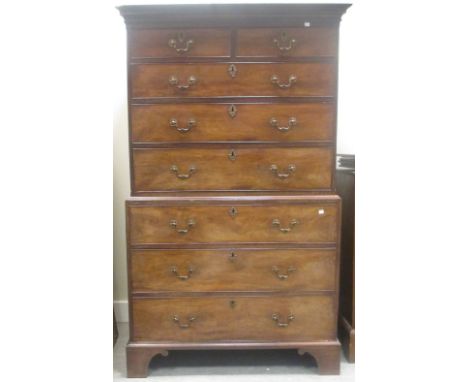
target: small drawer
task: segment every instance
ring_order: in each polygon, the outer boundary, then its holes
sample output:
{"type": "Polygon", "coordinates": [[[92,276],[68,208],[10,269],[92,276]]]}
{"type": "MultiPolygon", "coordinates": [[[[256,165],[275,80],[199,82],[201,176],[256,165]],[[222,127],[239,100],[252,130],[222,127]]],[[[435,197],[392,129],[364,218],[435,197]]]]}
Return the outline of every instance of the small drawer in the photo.
{"type": "Polygon", "coordinates": [[[205,97],[228,96],[325,96],[330,97],[335,95],[335,70],[333,64],[322,62],[313,62],[311,63],[276,63],[272,64],[256,63],[245,64],[247,63],[189,64],[136,64],[131,66],[131,97],[136,98],[171,97],[205,97]]]}
{"type": "Polygon", "coordinates": [[[329,147],[248,147],[240,145],[223,145],[215,148],[184,147],[168,148],[141,148],[133,149],[133,185],[135,194],[142,193],[148,194],[164,191],[257,191],[262,190],[275,191],[330,190],[332,186],[332,179],[334,160],[333,149],[329,147]]]}
{"type": "Polygon", "coordinates": [[[131,135],[133,143],[221,141],[327,141],[333,140],[335,106],[331,103],[300,103],[296,104],[188,104],[184,105],[176,104],[131,105],[131,135]]]}
{"type": "Polygon", "coordinates": [[[240,57],[321,57],[332,57],[337,55],[337,37],[338,33],[336,27],[317,27],[276,29],[264,28],[243,29],[237,30],[237,38],[236,55],[240,57]]]}
{"type": "Polygon", "coordinates": [[[204,199],[190,198],[190,204],[185,204],[175,199],[164,198],[161,202],[150,200],[145,202],[129,201],[127,205],[128,239],[131,247],[174,246],[186,244],[254,243],[258,244],[279,243],[301,243],[334,244],[337,239],[339,223],[339,198],[331,196],[327,197],[311,197],[307,200],[295,201],[281,198],[259,202],[245,200],[241,202],[223,200],[222,203],[204,199]]]}
{"type": "Polygon", "coordinates": [[[223,29],[192,29],[188,30],[168,29],[130,29],[128,34],[129,44],[129,54],[130,58],[166,58],[189,57],[226,57],[230,56],[230,31],[223,29]]]}
{"type": "Polygon", "coordinates": [[[195,249],[177,250],[163,249],[165,250],[133,250],[130,255],[132,288],[133,292],[185,292],[250,291],[334,291],[336,287],[336,251],[332,249],[263,249],[199,250],[195,249]]]}
{"type": "Polygon", "coordinates": [[[259,341],[288,341],[335,340],[336,336],[335,303],[333,295],[315,295],[317,296],[259,297],[215,297],[199,298],[195,297],[179,298],[144,299],[132,299],[132,314],[133,336],[130,341],[155,341],[159,342],[170,341],[198,342],[205,341],[234,341],[238,340],[259,341]]]}

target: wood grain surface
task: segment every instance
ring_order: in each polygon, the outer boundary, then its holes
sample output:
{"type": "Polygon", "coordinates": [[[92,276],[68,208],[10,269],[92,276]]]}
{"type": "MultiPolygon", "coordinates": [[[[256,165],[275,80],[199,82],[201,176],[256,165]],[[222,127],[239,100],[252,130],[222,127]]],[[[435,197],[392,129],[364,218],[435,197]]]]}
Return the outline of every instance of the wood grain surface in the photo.
{"type": "Polygon", "coordinates": [[[332,249],[225,249],[207,250],[181,249],[173,250],[133,250],[131,254],[132,290],[137,293],[146,292],[204,292],[227,291],[308,291],[324,290],[333,291],[335,287],[336,251],[332,249]]]}
{"type": "Polygon", "coordinates": [[[226,63],[175,64],[135,64],[131,66],[131,94],[132,98],[165,97],[198,97],[221,96],[330,96],[334,95],[335,79],[335,66],[329,63],[318,62],[310,63],[273,63],[269,64],[259,63],[236,63],[236,74],[234,78],[228,72],[230,64],[226,63]],[[185,90],[181,90],[170,84],[169,80],[172,76],[176,77],[182,86],[188,85],[190,76],[196,77],[196,83],[185,90]],[[295,76],[297,81],[288,88],[281,88],[270,80],[273,75],[278,76],[279,84],[288,84],[290,76],[295,76]]]}
{"type": "Polygon", "coordinates": [[[284,142],[319,141],[330,141],[333,137],[334,103],[324,103],[269,104],[190,104],[186,105],[174,104],[135,105],[131,106],[131,138],[133,143],[192,142],[245,141],[253,142],[258,141],[284,142]],[[272,123],[272,119],[277,120],[276,124],[272,123]],[[292,118],[296,122],[290,122],[292,118]]]}
{"type": "Polygon", "coordinates": [[[133,336],[130,341],[220,341],[224,340],[237,341],[271,340],[269,341],[317,340],[336,339],[336,327],[334,321],[334,297],[326,295],[317,296],[259,297],[221,297],[197,298],[133,299],[133,336]],[[278,322],[272,319],[273,314],[278,314],[278,322]],[[294,314],[294,319],[289,322],[287,317],[294,314]],[[183,328],[179,327],[179,323],[191,326],[183,328]],[[278,326],[277,323],[290,325],[284,327],[278,326]],[[179,322],[174,322],[174,316],[178,316],[179,322]],[[197,317],[191,323],[190,317],[197,317]]]}

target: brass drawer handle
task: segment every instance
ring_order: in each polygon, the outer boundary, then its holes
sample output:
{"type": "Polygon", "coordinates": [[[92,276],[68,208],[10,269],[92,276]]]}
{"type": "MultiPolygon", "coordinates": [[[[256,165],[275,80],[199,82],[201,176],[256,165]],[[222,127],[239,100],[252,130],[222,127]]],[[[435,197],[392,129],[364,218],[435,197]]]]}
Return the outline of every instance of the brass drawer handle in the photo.
{"type": "Polygon", "coordinates": [[[297,41],[296,40],[295,38],[288,38],[287,34],[283,31],[280,35],[279,38],[275,38],[274,37],[273,42],[281,53],[287,52],[291,50],[295,45],[297,41]]]}
{"type": "Polygon", "coordinates": [[[174,322],[180,327],[178,328],[185,329],[191,327],[192,323],[198,318],[194,315],[189,316],[187,320],[187,323],[182,323],[178,315],[173,315],[173,322],[174,322]]]}
{"type": "Polygon", "coordinates": [[[273,266],[272,269],[272,270],[276,275],[278,279],[283,280],[287,280],[289,276],[289,274],[297,270],[296,269],[296,268],[292,266],[288,267],[286,273],[282,274],[277,266],[273,266]]]}
{"type": "Polygon", "coordinates": [[[181,85],[179,84],[179,80],[176,75],[172,75],[169,79],[169,84],[176,87],[181,90],[185,90],[196,84],[197,80],[195,76],[192,75],[188,77],[187,84],[185,85],[181,85]]]}
{"type": "Polygon", "coordinates": [[[296,166],[293,164],[288,165],[287,170],[287,172],[279,172],[278,166],[274,164],[270,166],[270,170],[279,178],[281,179],[285,179],[289,177],[296,169],[296,166]]]}
{"type": "Polygon", "coordinates": [[[279,126],[279,124],[278,120],[274,117],[273,116],[270,120],[270,125],[280,131],[288,131],[297,125],[297,119],[294,117],[290,117],[288,121],[288,126],[279,126]]]}
{"type": "Polygon", "coordinates": [[[193,38],[187,39],[186,40],[186,36],[184,32],[180,32],[177,34],[177,38],[172,38],[168,40],[168,46],[174,49],[178,54],[182,54],[187,52],[189,51],[191,47],[195,42],[193,38]],[[185,44],[185,46],[181,47],[178,46],[183,44],[185,44]]]}
{"type": "Polygon", "coordinates": [[[272,222],[272,226],[274,227],[278,227],[279,231],[283,232],[284,233],[288,233],[300,222],[296,219],[292,219],[289,223],[289,226],[285,228],[280,226],[282,225],[281,224],[279,219],[274,219],[272,222]]]}
{"type": "Polygon", "coordinates": [[[179,127],[178,124],[178,120],[175,118],[171,118],[169,122],[170,127],[174,128],[178,131],[182,133],[184,133],[189,131],[198,124],[196,120],[192,118],[187,121],[187,127],[179,127]]]}
{"type": "Polygon", "coordinates": [[[171,272],[179,279],[184,281],[189,279],[191,276],[193,272],[193,268],[191,267],[189,267],[189,268],[186,275],[180,275],[176,266],[172,266],[171,268],[171,272]]]}
{"type": "Polygon", "coordinates": [[[177,219],[176,221],[175,219],[170,221],[169,225],[174,229],[180,234],[184,234],[188,233],[191,228],[195,227],[196,223],[197,222],[193,219],[189,219],[187,222],[187,228],[177,228],[178,224],[177,219]]]}
{"type": "Polygon", "coordinates": [[[271,77],[271,81],[272,83],[277,85],[279,88],[284,89],[289,88],[297,81],[297,77],[294,75],[293,74],[289,76],[288,83],[281,84],[279,81],[279,78],[276,74],[271,77]]]}
{"type": "Polygon", "coordinates": [[[296,318],[295,317],[292,313],[288,315],[287,320],[287,322],[281,322],[280,320],[280,316],[278,313],[274,313],[272,316],[272,320],[275,321],[277,326],[280,327],[288,327],[291,321],[292,321],[296,318]]]}
{"type": "Polygon", "coordinates": [[[190,178],[196,171],[196,167],[194,166],[190,166],[189,171],[187,174],[180,174],[179,171],[178,166],[174,165],[172,165],[170,169],[176,175],[178,179],[185,180],[190,178]]]}

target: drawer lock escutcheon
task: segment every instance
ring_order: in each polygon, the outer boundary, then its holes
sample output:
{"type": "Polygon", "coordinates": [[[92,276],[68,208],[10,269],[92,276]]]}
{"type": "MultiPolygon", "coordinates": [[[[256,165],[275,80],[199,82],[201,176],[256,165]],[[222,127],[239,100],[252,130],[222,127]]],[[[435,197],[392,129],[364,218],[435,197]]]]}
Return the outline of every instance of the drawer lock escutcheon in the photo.
{"type": "Polygon", "coordinates": [[[273,116],[270,120],[270,125],[280,131],[285,132],[290,130],[297,125],[297,119],[294,117],[290,117],[288,121],[288,125],[286,126],[279,126],[279,124],[278,120],[274,117],[273,116]]]}
{"type": "Polygon", "coordinates": [[[178,224],[177,220],[174,219],[170,221],[169,225],[174,229],[180,234],[185,234],[189,232],[189,230],[195,227],[196,223],[194,219],[191,219],[187,220],[186,228],[178,228],[178,224]]]}
{"type": "Polygon", "coordinates": [[[236,160],[237,155],[234,149],[231,149],[228,155],[229,160],[234,161],[236,160]]]}
{"type": "Polygon", "coordinates": [[[237,73],[237,69],[236,65],[232,64],[230,66],[229,64],[228,72],[231,77],[231,78],[235,78],[237,73]]]}
{"type": "Polygon", "coordinates": [[[172,266],[171,268],[171,272],[179,279],[183,281],[187,280],[191,277],[193,272],[193,268],[191,267],[189,267],[189,268],[186,275],[180,275],[176,266],[172,266]]]}
{"type": "Polygon", "coordinates": [[[236,252],[231,252],[229,256],[229,260],[232,262],[234,262],[236,260],[237,256],[235,253],[236,252]]]}
{"type": "Polygon", "coordinates": [[[234,118],[235,117],[237,113],[237,109],[235,105],[233,104],[231,104],[228,109],[228,113],[231,118],[234,118]]]}
{"type": "Polygon", "coordinates": [[[299,221],[296,219],[292,219],[289,223],[288,227],[281,227],[281,224],[279,219],[274,219],[272,222],[272,226],[278,228],[280,232],[287,233],[291,232],[291,231],[295,226],[299,224],[299,221]]]}
{"type": "Polygon", "coordinates": [[[277,85],[279,88],[284,89],[291,88],[293,84],[295,84],[297,81],[297,76],[293,74],[289,76],[288,82],[286,83],[280,83],[280,81],[279,77],[275,74],[271,77],[271,83],[277,85]]]}
{"type": "Polygon", "coordinates": [[[296,318],[295,317],[292,313],[288,315],[287,320],[287,322],[281,322],[280,314],[276,313],[275,312],[272,316],[272,320],[275,321],[277,326],[280,327],[288,327],[291,321],[292,321],[296,318]]]}
{"type": "Polygon", "coordinates": [[[276,275],[278,279],[283,280],[287,280],[289,276],[292,272],[296,271],[296,268],[292,266],[288,267],[286,273],[280,273],[280,271],[278,267],[273,265],[272,270],[276,275]]]}
{"type": "Polygon", "coordinates": [[[184,32],[179,32],[176,38],[172,38],[168,40],[168,46],[174,49],[178,54],[182,54],[188,52],[195,42],[196,41],[192,38],[187,39],[187,38],[184,32]]]}
{"type": "Polygon", "coordinates": [[[187,322],[186,323],[182,323],[178,315],[173,315],[173,322],[174,322],[180,327],[178,328],[185,329],[190,328],[192,324],[197,318],[195,315],[192,315],[187,318],[187,322]]]}

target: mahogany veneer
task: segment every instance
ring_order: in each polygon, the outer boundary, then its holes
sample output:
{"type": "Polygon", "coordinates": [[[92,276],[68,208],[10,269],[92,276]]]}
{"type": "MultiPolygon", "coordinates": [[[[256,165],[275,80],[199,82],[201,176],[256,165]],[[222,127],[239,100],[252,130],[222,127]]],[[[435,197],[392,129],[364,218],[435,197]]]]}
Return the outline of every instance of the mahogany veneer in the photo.
{"type": "Polygon", "coordinates": [[[187,104],[182,106],[178,104],[138,104],[132,105],[131,114],[131,140],[134,145],[141,143],[146,144],[157,144],[181,142],[194,143],[200,142],[239,141],[256,142],[260,141],[271,142],[318,142],[329,143],[333,139],[334,123],[334,105],[330,103],[285,103],[281,104],[263,103],[223,104],[187,104]]]}
{"type": "Polygon", "coordinates": [[[321,190],[330,191],[332,187],[332,173],[330,166],[334,160],[333,149],[329,147],[258,147],[235,145],[228,146],[204,147],[139,148],[133,149],[133,181],[137,193],[152,194],[164,191],[214,191],[218,190],[229,191],[260,191],[264,190],[283,191],[308,191],[321,190]]]}
{"type": "Polygon", "coordinates": [[[169,246],[194,243],[212,244],[267,243],[279,243],[334,244],[337,240],[340,215],[339,198],[335,196],[325,197],[318,198],[310,197],[297,200],[293,198],[286,200],[272,198],[258,203],[254,199],[244,198],[242,205],[233,198],[226,198],[223,203],[190,198],[190,203],[178,204],[176,199],[169,199],[163,203],[131,201],[127,203],[127,218],[129,226],[128,239],[131,246],[146,247],[169,246]]]}
{"type": "Polygon", "coordinates": [[[226,63],[201,63],[195,66],[190,64],[134,64],[131,68],[131,94],[134,99],[164,97],[183,97],[264,96],[332,96],[335,88],[334,80],[335,76],[333,64],[314,61],[313,63],[253,63],[249,64],[241,63],[232,64],[226,63]],[[229,71],[230,65],[234,65],[235,74],[234,78],[229,71]],[[278,85],[271,80],[273,76],[278,76],[278,85]],[[178,82],[173,84],[169,81],[172,77],[178,82]],[[190,84],[190,77],[194,77],[193,84],[190,84]],[[289,80],[294,76],[295,80],[289,80]]]}
{"type": "Polygon", "coordinates": [[[145,378],[151,357],[182,349],[243,349],[292,348],[316,358],[320,374],[339,374],[340,350],[337,333],[340,250],[341,200],[335,193],[336,115],[338,36],[340,18],[349,4],[315,4],[257,5],[172,5],[118,7],[128,27],[128,94],[132,198],[127,201],[127,224],[130,336],[127,348],[127,376],[145,378]]]}
{"type": "Polygon", "coordinates": [[[137,294],[150,293],[156,291],[166,292],[267,291],[331,291],[335,289],[336,255],[336,250],[332,248],[307,249],[293,248],[278,249],[274,248],[248,249],[241,248],[229,249],[137,249],[131,251],[130,257],[131,267],[132,289],[137,294]]]}

